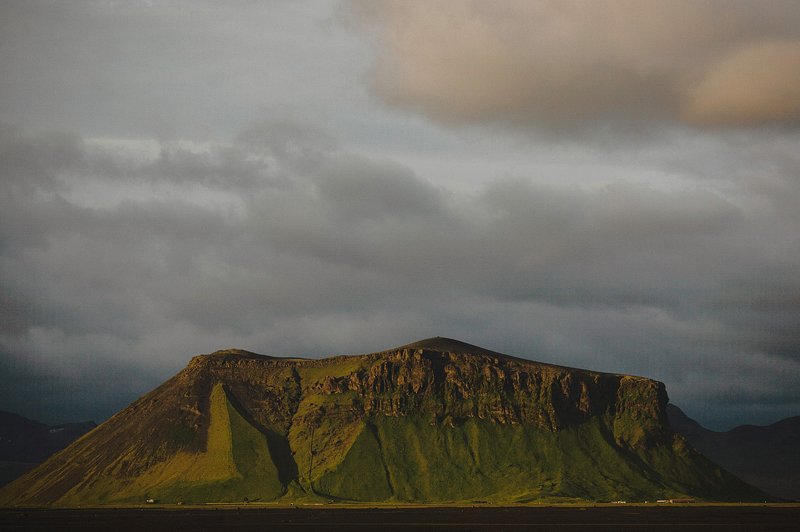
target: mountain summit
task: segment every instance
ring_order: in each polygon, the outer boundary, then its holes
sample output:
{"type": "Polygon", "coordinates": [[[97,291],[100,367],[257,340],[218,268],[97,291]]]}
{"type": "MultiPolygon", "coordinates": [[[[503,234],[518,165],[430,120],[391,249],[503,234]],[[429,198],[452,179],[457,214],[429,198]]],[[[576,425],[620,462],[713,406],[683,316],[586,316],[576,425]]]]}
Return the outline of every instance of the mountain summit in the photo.
{"type": "Polygon", "coordinates": [[[763,500],[763,494],[711,463],[672,432],[666,419],[667,395],[663,384],[647,378],[579,370],[516,358],[450,339],[437,337],[376,353],[315,359],[266,357],[238,349],[194,357],[182,371],[31,472],[0,491],[0,503],[73,505],[137,502],[152,498],[166,502],[339,500],[344,501],[441,502],[480,501],[503,503],[545,500],[639,500],[690,496],[712,500],[763,500]]]}

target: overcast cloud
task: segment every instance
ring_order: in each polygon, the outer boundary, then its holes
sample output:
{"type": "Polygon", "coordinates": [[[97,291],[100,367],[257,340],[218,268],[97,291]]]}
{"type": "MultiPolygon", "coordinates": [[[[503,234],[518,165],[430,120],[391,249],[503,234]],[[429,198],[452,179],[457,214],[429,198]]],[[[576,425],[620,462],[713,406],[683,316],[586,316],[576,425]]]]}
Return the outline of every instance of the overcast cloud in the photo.
{"type": "Polygon", "coordinates": [[[4,2],[0,38],[0,363],[4,378],[0,407],[47,421],[104,418],[178,371],[195,354],[235,346],[266,354],[320,356],[333,353],[374,351],[434,335],[450,336],[510,354],[577,367],[650,376],[665,382],[672,400],[702,422],[721,429],[743,422],[766,423],[800,412],[800,214],[798,9],[790,2],[587,3],[473,2],[251,2],[4,2]]]}

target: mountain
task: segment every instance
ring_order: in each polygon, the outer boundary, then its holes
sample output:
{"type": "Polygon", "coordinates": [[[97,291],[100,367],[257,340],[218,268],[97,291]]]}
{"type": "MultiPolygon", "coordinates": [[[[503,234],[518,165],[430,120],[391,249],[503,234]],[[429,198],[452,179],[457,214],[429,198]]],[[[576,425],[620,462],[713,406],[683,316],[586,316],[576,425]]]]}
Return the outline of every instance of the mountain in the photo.
{"type": "Polygon", "coordinates": [[[6,484],[48,457],[54,453],[64,448],[73,441],[92,429],[96,426],[94,422],[88,422],[72,423],[49,426],[9,412],[0,411],[0,485],[6,484]]]}
{"type": "Polygon", "coordinates": [[[194,357],[185,369],[28,474],[0,490],[0,503],[73,505],[138,502],[151,498],[166,502],[242,501],[246,500],[439,502],[480,501],[495,503],[584,500],[650,500],[673,497],[694,497],[712,500],[764,500],[763,494],[710,462],[671,431],[666,417],[667,395],[663,384],[646,378],[573,369],[516,358],[446,338],[433,338],[374,354],[337,356],[319,360],[263,356],[236,349],[194,357]]]}
{"type": "Polygon", "coordinates": [[[683,435],[698,451],[749,483],[776,497],[792,500],[800,500],[800,416],[791,417],[767,426],[743,425],[726,432],[716,432],[705,428],[689,417],[675,405],[669,404],[667,408],[668,419],[675,432],[683,435]]]}

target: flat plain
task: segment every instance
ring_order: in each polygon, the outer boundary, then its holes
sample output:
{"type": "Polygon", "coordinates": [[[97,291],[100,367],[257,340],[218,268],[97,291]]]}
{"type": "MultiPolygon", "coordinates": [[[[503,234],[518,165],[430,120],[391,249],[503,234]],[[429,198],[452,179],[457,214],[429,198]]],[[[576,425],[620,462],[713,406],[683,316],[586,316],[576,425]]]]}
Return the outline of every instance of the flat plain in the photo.
{"type": "Polygon", "coordinates": [[[377,529],[381,532],[421,530],[497,531],[510,530],[741,530],[800,530],[800,504],[736,505],[651,505],[646,505],[490,506],[466,506],[298,507],[260,507],[256,505],[200,507],[146,507],[61,509],[39,508],[0,508],[0,529],[5,531],[22,530],[143,530],[147,531],[218,530],[364,531],[377,529]]]}

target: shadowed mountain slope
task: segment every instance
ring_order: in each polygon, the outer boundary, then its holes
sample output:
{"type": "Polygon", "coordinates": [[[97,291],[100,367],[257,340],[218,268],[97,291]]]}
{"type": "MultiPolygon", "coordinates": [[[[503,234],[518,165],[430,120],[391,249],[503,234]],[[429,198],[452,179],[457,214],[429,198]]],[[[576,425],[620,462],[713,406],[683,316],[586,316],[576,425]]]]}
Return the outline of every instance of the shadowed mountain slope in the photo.
{"type": "Polygon", "coordinates": [[[96,426],[94,422],[87,422],[69,423],[50,426],[13,413],[0,411],[0,486],[5,484],[18,477],[54,453],[64,448],[72,442],[96,426]]]}
{"type": "Polygon", "coordinates": [[[681,434],[700,452],[746,481],[772,495],[790,500],[800,500],[800,416],[791,417],[766,426],[743,425],[726,432],[718,432],[707,429],[689,417],[675,405],[669,404],[667,410],[670,424],[677,433],[681,434]]]}
{"type": "Polygon", "coordinates": [[[149,497],[171,502],[266,500],[298,501],[315,500],[419,502],[484,501],[502,503],[542,500],[640,500],[670,497],[694,497],[713,500],[764,500],[763,494],[711,463],[672,432],[666,418],[667,396],[663,384],[646,378],[572,369],[511,357],[449,339],[435,338],[372,354],[337,356],[320,360],[267,357],[233,349],[194,357],[184,370],[0,493],[2,504],[51,504],[64,505],[139,502],[149,497]]]}

